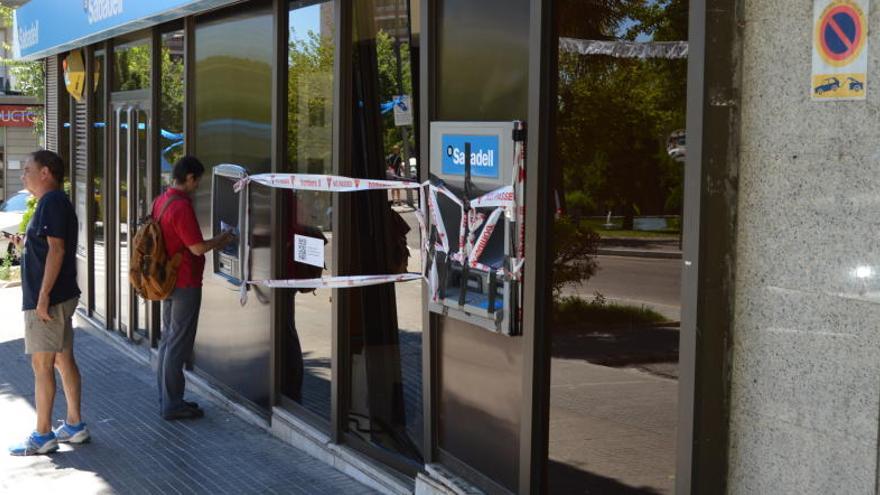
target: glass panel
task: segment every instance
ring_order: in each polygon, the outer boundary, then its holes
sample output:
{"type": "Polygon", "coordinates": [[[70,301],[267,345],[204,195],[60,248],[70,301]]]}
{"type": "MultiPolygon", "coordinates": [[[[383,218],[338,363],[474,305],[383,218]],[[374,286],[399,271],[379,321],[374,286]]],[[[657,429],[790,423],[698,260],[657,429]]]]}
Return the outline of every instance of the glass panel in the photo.
{"type": "Polygon", "coordinates": [[[183,112],[184,90],[184,34],[183,29],[163,34],[161,38],[161,55],[160,150],[161,160],[160,185],[163,189],[171,184],[171,173],[173,165],[183,154],[184,129],[183,112]]]}
{"type": "Polygon", "coordinates": [[[128,226],[127,222],[128,214],[128,169],[127,165],[128,149],[128,119],[127,106],[117,113],[118,121],[117,126],[121,129],[117,134],[119,141],[117,145],[118,154],[115,159],[117,176],[117,248],[118,271],[117,282],[117,305],[118,321],[117,328],[121,330],[127,327],[129,311],[129,300],[130,288],[128,282],[128,226]]]}
{"type": "Polygon", "coordinates": [[[549,443],[549,486],[552,493],[674,493],[675,477],[680,311],[682,185],[684,168],[687,60],[653,41],[687,42],[688,1],[655,2],[648,10],[623,1],[594,4],[565,0],[560,3],[559,34],[567,40],[560,46],[556,140],[559,144],[554,182],[562,208],[555,222],[555,241],[549,443]],[[632,43],[642,57],[612,56],[594,51],[608,46],[608,41],[632,43]],[[582,55],[585,47],[595,54],[582,55]]]}
{"type": "Polygon", "coordinates": [[[149,39],[143,38],[114,45],[113,56],[113,68],[114,74],[113,91],[126,91],[150,88],[150,52],[149,39]]]}
{"type": "MultiPolygon", "coordinates": [[[[136,113],[138,123],[136,132],[137,136],[136,145],[136,190],[132,199],[136,201],[135,219],[137,221],[147,215],[151,206],[151,201],[147,195],[148,173],[148,131],[150,124],[147,112],[139,108],[136,113]]],[[[141,298],[136,296],[138,326],[136,330],[144,339],[148,336],[147,321],[147,302],[141,298]]]]}
{"type": "MultiPolygon", "coordinates": [[[[334,47],[333,3],[329,1],[300,8],[301,2],[292,3],[289,14],[288,61],[288,110],[287,173],[332,174],[333,51],[334,47]]],[[[284,335],[283,353],[285,370],[282,375],[282,393],[301,404],[310,411],[329,421],[331,410],[332,290],[320,289],[310,294],[305,292],[294,298],[294,322],[284,335]]],[[[332,193],[300,191],[284,196],[291,206],[291,224],[285,230],[284,236],[289,278],[308,278],[320,276],[321,271],[293,261],[293,236],[301,235],[325,239],[325,273],[332,273],[332,218],[333,212],[332,193]]]]}
{"type": "MultiPolygon", "coordinates": [[[[516,491],[519,480],[519,458],[522,400],[523,352],[522,339],[496,334],[459,319],[438,317],[438,440],[439,448],[511,491],[516,491]]],[[[526,0],[441,0],[439,4],[437,80],[442,81],[438,86],[437,120],[490,121],[526,120],[528,96],[528,51],[530,2],[526,0]]]]}
{"type": "MultiPolygon", "coordinates": [[[[419,467],[422,461],[421,292],[419,283],[389,284],[346,292],[351,309],[349,335],[350,342],[351,390],[346,426],[351,434],[385,451],[397,454],[404,463],[419,467]]],[[[409,21],[408,2],[404,0],[361,0],[355,3],[354,28],[354,90],[359,103],[354,109],[353,176],[370,178],[409,175],[408,158],[413,148],[413,132],[410,126],[395,126],[393,111],[402,96],[413,95],[409,47],[409,21]]],[[[351,235],[352,242],[345,244],[359,246],[353,258],[354,273],[395,273],[408,270],[419,271],[419,232],[411,204],[417,204],[417,196],[392,192],[355,195],[345,236],[351,235]]]]}
{"type": "Polygon", "coordinates": [[[105,224],[106,214],[104,205],[105,195],[105,148],[107,141],[104,89],[105,82],[103,77],[106,60],[104,51],[98,51],[94,54],[97,77],[97,84],[94,93],[94,148],[91,157],[94,168],[94,181],[91,192],[95,212],[94,253],[94,316],[101,321],[105,321],[107,308],[106,293],[106,275],[107,271],[105,249],[105,224]]]}
{"type": "MultiPolygon", "coordinates": [[[[206,168],[206,175],[194,197],[194,205],[204,235],[207,239],[213,235],[211,220],[212,187],[210,179],[213,167],[224,162],[243,166],[252,174],[270,172],[273,22],[270,8],[266,7],[237,12],[233,15],[205,20],[197,25],[195,33],[195,152],[206,168]]],[[[213,276],[213,256],[207,256],[202,302],[195,348],[195,366],[260,406],[269,407],[269,366],[271,345],[269,291],[258,287],[250,287],[248,303],[243,307],[239,305],[239,290],[224,278],[213,276]]],[[[271,251],[270,192],[268,188],[255,186],[250,188],[250,231],[241,233],[248,236],[251,279],[271,279],[271,251]]]]}
{"type": "MultiPolygon", "coordinates": [[[[87,205],[89,200],[88,187],[86,180],[86,163],[82,163],[74,158],[76,161],[73,180],[74,186],[75,211],[78,225],[77,234],[76,259],[77,279],[77,283],[83,293],[80,298],[80,303],[84,305],[88,298],[86,293],[89,281],[89,272],[87,269],[88,243],[88,224],[87,205]]],[[[76,153],[75,157],[83,156],[79,153],[76,153]]],[[[85,104],[77,104],[78,107],[85,104]]]]}
{"type": "Polygon", "coordinates": [[[476,120],[524,120],[527,112],[529,0],[441,0],[439,4],[438,65],[436,80],[444,82],[438,85],[438,120],[476,120]],[[475,70],[465,68],[480,68],[475,70]]]}

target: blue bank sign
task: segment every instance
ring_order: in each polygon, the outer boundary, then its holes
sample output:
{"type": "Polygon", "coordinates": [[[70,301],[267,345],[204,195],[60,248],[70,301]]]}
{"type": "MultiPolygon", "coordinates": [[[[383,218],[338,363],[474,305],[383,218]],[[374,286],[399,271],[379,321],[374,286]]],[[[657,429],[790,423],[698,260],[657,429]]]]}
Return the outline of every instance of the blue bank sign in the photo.
{"type": "Polygon", "coordinates": [[[142,28],[191,13],[229,3],[234,0],[32,0],[15,11],[16,46],[19,58],[36,58],[142,28]]]}
{"type": "Polygon", "coordinates": [[[448,175],[457,175],[464,176],[466,159],[465,143],[470,143],[470,155],[471,175],[475,177],[481,177],[498,179],[499,175],[499,138],[496,134],[491,136],[479,135],[442,134],[442,147],[445,151],[442,160],[442,173],[448,175]]]}

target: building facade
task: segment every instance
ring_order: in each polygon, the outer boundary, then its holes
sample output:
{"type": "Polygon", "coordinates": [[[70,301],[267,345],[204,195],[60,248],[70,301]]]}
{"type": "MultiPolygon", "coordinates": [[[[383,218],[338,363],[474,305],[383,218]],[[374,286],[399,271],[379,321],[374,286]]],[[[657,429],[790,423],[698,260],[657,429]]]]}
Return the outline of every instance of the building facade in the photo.
{"type": "Polygon", "coordinates": [[[45,61],[45,143],[70,163],[70,195],[81,221],[78,255],[82,320],[149,358],[161,339],[159,306],[139,299],[128,284],[129,235],[169,180],[172,163],[184,154],[195,154],[209,170],[193,200],[205,237],[231,222],[242,231],[240,246],[209,257],[192,372],[271,432],[388,493],[862,493],[876,491],[878,422],[873,305],[876,251],[866,234],[874,204],[870,181],[873,92],[862,101],[816,102],[807,91],[814,5],[761,5],[724,0],[671,0],[649,9],[632,9],[626,2],[413,0],[69,2],[29,1],[16,11],[17,48],[21,59],[45,61]],[[412,208],[385,191],[346,192],[322,186],[294,190],[249,183],[246,195],[232,191],[234,174],[301,174],[355,182],[413,178],[412,208]],[[423,280],[367,286],[270,287],[260,281],[370,276],[405,272],[423,275],[423,280]],[[515,198],[489,210],[483,202],[496,191],[515,198]],[[393,165],[414,156],[415,171],[393,165]]]}

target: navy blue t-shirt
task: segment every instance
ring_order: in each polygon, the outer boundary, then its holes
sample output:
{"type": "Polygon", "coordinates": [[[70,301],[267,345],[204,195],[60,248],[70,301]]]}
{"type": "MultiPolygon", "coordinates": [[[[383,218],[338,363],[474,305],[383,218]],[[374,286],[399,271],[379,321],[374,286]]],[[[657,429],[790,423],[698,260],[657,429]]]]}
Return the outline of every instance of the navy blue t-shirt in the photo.
{"type": "Polygon", "coordinates": [[[36,308],[43,279],[49,247],[47,236],[64,239],[65,251],[62,266],[55,283],[50,293],[49,305],[55,305],[80,295],[80,291],[77,284],[76,263],[76,255],[78,228],[77,218],[73,207],[65,194],[60,190],[55,190],[45,193],[37,205],[35,211],[27,227],[22,266],[23,310],[31,310],[36,308]]]}

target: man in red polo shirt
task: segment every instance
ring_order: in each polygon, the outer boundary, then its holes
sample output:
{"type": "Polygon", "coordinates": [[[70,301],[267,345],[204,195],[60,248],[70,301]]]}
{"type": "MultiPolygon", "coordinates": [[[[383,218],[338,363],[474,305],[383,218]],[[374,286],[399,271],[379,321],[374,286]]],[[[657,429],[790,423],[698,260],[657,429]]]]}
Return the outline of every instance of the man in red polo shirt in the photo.
{"type": "Polygon", "coordinates": [[[198,188],[200,180],[205,170],[199,160],[191,156],[184,156],[173,167],[174,185],[154,201],[151,216],[159,221],[167,253],[170,257],[179,252],[183,253],[177,276],[175,289],[169,297],[162,302],[162,335],[158,356],[157,381],[159,393],[160,413],[167,420],[203,417],[204,413],[195,402],[184,401],[185,380],[183,368],[193,349],[201,301],[202,283],[206,252],[224,246],[233,240],[231,233],[223,233],[207,241],[204,240],[192,205],[191,196],[198,188]]]}

